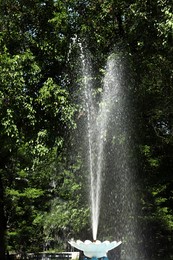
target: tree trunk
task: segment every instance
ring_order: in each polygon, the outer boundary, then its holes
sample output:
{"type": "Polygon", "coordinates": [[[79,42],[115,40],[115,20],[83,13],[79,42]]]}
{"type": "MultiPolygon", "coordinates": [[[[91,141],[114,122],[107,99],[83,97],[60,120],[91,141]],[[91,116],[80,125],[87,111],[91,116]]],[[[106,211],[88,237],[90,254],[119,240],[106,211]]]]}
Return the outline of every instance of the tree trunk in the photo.
{"type": "Polygon", "coordinates": [[[0,260],[2,260],[6,259],[5,254],[5,236],[6,226],[6,222],[4,212],[4,194],[3,189],[2,178],[0,174],[0,260]]]}

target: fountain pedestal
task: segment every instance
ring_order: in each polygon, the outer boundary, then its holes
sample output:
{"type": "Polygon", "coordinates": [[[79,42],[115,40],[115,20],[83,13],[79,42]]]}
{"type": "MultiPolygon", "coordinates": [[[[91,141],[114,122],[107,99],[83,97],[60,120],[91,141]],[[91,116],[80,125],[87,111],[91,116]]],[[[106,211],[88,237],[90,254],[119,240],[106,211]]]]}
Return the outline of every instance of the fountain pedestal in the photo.
{"type": "Polygon", "coordinates": [[[83,251],[86,260],[89,258],[93,260],[98,260],[96,259],[101,258],[105,260],[108,260],[107,256],[107,252],[115,248],[121,244],[121,241],[118,242],[116,241],[111,242],[107,241],[102,242],[98,240],[97,240],[93,242],[89,240],[87,240],[83,242],[81,240],[77,240],[76,242],[72,240],[72,241],[69,242],[71,246],[72,246],[82,251],[83,251]]]}
{"type": "MultiPolygon", "coordinates": [[[[84,260],[98,260],[98,258],[96,257],[89,258],[85,257],[84,260]]],[[[109,260],[108,257],[101,257],[103,258],[99,258],[102,260],[109,260]]]]}

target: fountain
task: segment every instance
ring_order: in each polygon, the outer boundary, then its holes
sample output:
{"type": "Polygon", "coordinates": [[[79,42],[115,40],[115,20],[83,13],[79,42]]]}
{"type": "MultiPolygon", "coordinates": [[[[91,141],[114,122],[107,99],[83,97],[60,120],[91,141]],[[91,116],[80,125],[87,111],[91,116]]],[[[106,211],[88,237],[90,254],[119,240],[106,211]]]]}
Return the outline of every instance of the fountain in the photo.
{"type": "Polygon", "coordinates": [[[102,192],[104,152],[104,148],[110,116],[112,112],[112,109],[118,100],[119,84],[118,79],[115,78],[118,73],[114,57],[109,58],[107,63],[105,76],[104,77],[101,101],[100,100],[99,105],[95,105],[96,102],[93,101],[93,92],[91,80],[90,66],[86,60],[81,43],[80,45],[81,53],[82,73],[84,92],[84,109],[86,114],[88,143],[88,160],[89,178],[90,194],[91,216],[92,227],[93,237],[93,242],[89,240],[82,241],[78,240],[76,242],[72,240],[69,242],[71,246],[76,248],[84,252],[85,257],[94,259],[101,258],[107,259],[107,252],[119,246],[121,242],[114,241],[112,242],[106,241],[102,242],[97,239],[97,234],[99,221],[100,209],[101,196],[102,192]]]}

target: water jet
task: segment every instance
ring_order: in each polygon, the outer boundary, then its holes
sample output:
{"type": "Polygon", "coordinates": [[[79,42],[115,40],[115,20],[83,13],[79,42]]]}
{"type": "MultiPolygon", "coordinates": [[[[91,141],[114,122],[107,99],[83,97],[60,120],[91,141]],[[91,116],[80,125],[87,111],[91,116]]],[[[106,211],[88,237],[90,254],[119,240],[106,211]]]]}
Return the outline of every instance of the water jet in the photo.
{"type": "Polygon", "coordinates": [[[105,73],[104,77],[102,90],[101,97],[99,104],[94,100],[93,88],[91,80],[91,75],[90,71],[92,70],[88,61],[85,57],[83,49],[81,44],[79,44],[81,53],[81,59],[83,94],[82,93],[83,99],[84,109],[86,116],[86,128],[88,148],[88,160],[87,158],[88,166],[89,178],[90,194],[91,216],[92,229],[93,237],[93,242],[89,240],[85,240],[83,243],[81,240],[73,241],[73,240],[69,242],[71,246],[82,251],[86,258],[91,258],[94,260],[99,258],[103,258],[106,260],[108,251],[109,251],[117,247],[121,244],[121,241],[118,242],[116,241],[111,242],[107,240],[103,242],[97,240],[97,236],[101,204],[102,187],[102,183],[104,180],[103,176],[104,160],[104,149],[106,141],[107,136],[107,131],[110,119],[110,116],[116,103],[118,103],[119,87],[120,85],[117,77],[119,73],[117,70],[115,59],[109,57],[107,64],[105,68],[105,73]]]}

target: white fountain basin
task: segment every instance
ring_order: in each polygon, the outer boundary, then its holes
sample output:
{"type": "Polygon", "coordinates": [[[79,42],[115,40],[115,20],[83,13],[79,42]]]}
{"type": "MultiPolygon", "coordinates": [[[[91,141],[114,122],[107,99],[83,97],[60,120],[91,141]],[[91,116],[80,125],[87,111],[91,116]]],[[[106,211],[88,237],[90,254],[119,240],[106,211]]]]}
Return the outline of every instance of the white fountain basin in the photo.
{"type": "Polygon", "coordinates": [[[111,242],[107,241],[102,242],[98,240],[97,240],[93,242],[89,240],[85,240],[83,243],[81,240],[77,240],[76,242],[72,240],[72,241],[69,242],[71,246],[72,246],[82,251],[83,251],[85,256],[90,258],[94,257],[98,258],[105,257],[107,256],[107,252],[113,249],[121,244],[121,241],[118,242],[116,241],[111,242]]]}

